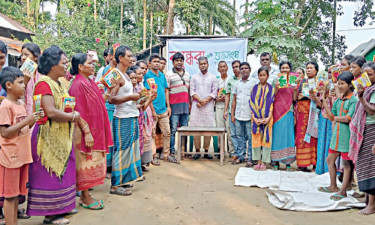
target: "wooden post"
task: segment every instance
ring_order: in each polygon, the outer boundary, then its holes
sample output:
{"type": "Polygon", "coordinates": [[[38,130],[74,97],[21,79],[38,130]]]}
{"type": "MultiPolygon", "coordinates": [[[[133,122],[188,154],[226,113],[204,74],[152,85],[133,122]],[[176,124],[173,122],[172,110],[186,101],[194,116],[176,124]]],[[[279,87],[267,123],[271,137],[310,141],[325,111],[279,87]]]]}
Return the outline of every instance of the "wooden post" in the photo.
{"type": "Polygon", "coordinates": [[[150,56],[152,53],[152,44],[153,34],[152,36],[153,30],[153,13],[151,9],[150,11],[150,46],[149,44],[150,48],[150,56]]]}

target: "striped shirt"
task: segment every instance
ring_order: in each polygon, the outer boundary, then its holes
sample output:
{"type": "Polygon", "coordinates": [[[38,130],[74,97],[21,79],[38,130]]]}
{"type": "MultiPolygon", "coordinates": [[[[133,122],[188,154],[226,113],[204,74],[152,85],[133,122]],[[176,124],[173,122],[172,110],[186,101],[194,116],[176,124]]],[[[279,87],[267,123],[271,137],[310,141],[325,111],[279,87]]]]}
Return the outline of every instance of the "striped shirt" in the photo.
{"type": "Polygon", "coordinates": [[[178,74],[176,70],[173,67],[172,70],[168,71],[166,74],[166,78],[169,89],[169,100],[171,108],[172,114],[172,115],[183,114],[189,114],[189,94],[190,78],[189,74],[185,71],[182,75],[178,74]]]}

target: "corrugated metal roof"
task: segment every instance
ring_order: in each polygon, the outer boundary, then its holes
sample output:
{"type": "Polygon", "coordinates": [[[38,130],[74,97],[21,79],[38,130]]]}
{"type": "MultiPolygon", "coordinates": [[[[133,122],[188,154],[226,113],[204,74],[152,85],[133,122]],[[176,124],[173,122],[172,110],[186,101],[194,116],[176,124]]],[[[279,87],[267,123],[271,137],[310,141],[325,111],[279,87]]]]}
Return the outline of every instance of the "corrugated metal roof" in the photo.
{"type": "Polygon", "coordinates": [[[375,39],[371,39],[369,42],[363,43],[356,47],[350,54],[354,56],[364,56],[374,48],[375,48],[375,39]]]}

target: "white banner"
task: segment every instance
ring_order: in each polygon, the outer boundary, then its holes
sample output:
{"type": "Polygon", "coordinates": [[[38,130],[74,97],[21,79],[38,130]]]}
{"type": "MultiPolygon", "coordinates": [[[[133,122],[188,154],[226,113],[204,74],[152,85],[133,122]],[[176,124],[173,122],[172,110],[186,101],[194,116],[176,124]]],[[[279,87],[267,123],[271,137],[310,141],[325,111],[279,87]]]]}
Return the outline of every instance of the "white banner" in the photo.
{"type": "Polygon", "coordinates": [[[247,57],[247,50],[248,40],[245,38],[218,38],[216,39],[178,39],[168,40],[167,43],[168,60],[167,67],[169,71],[173,67],[172,60],[173,55],[177,52],[183,53],[185,60],[184,65],[186,70],[191,76],[199,72],[198,61],[199,57],[204,56],[208,57],[209,67],[209,72],[214,75],[220,75],[218,71],[218,63],[221,61],[226,61],[228,65],[228,75],[233,75],[231,64],[234,60],[246,61],[247,57]]]}

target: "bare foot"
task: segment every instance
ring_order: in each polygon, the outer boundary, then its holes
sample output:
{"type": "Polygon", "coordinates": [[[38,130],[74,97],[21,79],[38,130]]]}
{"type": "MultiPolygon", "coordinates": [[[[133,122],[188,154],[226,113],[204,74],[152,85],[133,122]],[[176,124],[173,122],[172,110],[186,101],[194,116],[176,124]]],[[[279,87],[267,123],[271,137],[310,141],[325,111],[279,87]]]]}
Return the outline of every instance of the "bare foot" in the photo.
{"type": "Polygon", "coordinates": [[[373,206],[369,206],[368,204],[365,208],[359,211],[359,214],[364,215],[369,215],[375,213],[375,210],[373,206]]]}

